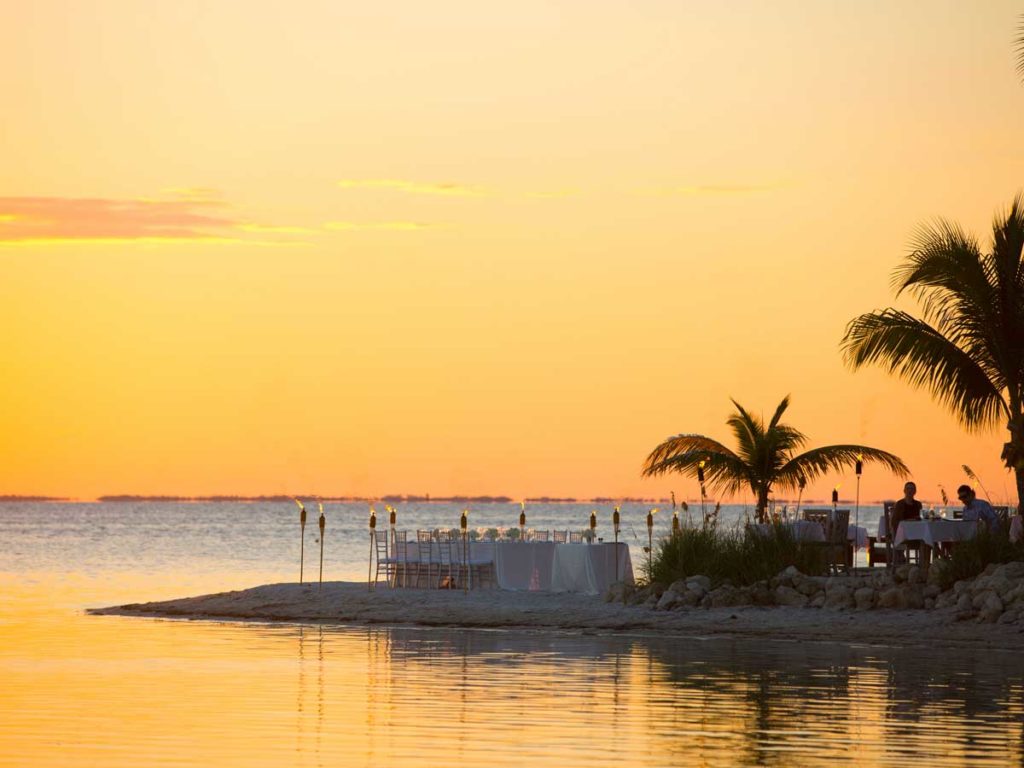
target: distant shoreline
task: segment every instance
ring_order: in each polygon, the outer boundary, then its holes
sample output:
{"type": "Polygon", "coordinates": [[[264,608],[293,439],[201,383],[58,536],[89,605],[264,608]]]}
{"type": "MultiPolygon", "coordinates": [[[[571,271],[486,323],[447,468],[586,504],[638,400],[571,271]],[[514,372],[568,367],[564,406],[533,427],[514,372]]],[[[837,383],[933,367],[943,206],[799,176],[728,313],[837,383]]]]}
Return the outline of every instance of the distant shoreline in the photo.
{"type": "MultiPolygon", "coordinates": [[[[0,496],[0,503],[9,502],[103,503],[293,503],[295,499],[329,503],[400,504],[414,503],[515,504],[522,502],[528,504],[623,504],[630,503],[671,505],[671,498],[621,497],[600,497],[586,498],[564,497],[529,497],[522,499],[505,496],[399,496],[393,495],[369,497],[351,496],[330,496],[314,494],[262,495],[201,495],[195,496],[173,495],[139,495],[125,494],[105,495],[95,498],[61,497],[57,496],[8,494],[0,496]]],[[[821,507],[832,507],[832,502],[827,500],[803,499],[800,508],[821,507]]],[[[862,500],[860,507],[882,506],[883,500],[862,500]]],[[[725,506],[754,507],[751,503],[730,501],[721,503],[725,506]]],[[[854,507],[854,500],[839,500],[839,506],[854,507]]],[[[700,500],[685,500],[692,507],[699,507],[700,500]]],[[[795,500],[779,500],[779,504],[793,505],[795,500]]]]}

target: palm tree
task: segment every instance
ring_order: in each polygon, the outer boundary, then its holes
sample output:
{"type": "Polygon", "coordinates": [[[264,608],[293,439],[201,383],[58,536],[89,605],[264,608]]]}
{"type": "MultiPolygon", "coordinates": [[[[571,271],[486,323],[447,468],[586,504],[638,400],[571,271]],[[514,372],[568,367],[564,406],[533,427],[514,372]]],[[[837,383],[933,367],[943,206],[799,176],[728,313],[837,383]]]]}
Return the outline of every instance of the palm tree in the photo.
{"type": "Polygon", "coordinates": [[[753,416],[733,399],[736,411],[726,420],[735,437],[738,448],[735,452],[712,438],[696,434],[681,434],[668,438],[654,449],[647,458],[643,470],[643,476],[657,476],[672,471],[692,476],[702,473],[713,490],[733,494],[748,487],[756,497],[756,516],[759,521],[765,521],[769,496],[775,486],[783,490],[794,490],[832,470],[838,470],[859,460],[874,461],[901,476],[909,475],[909,471],[901,459],[887,452],[860,445],[832,445],[797,453],[807,441],[805,434],[780,421],[790,402],[788,395],[779,404],[767,426],[761,418],[753,416]]]}
{"type": "Polygon", "coordinates": [[[982,252],[976,239],[955,223],[942,220],[919,229],[912,243],[912,252],[893,274],[893,286],[898,296],[908,290],[922,308],[921,319],[892,307],[860,315],[848,324],[842,346],[848,364],[855,369],[875,362],[915,386],[926,389],[970,431],[992,429],[1004,422],[1011,435],[1001,455],[1007,467],[1015,470],[1019,504],[1024,498],[1024,263],[1024,197],[1018,195],[1005,213],[997,214],[992,226],[992,240],[987,253],[982,252]]]}

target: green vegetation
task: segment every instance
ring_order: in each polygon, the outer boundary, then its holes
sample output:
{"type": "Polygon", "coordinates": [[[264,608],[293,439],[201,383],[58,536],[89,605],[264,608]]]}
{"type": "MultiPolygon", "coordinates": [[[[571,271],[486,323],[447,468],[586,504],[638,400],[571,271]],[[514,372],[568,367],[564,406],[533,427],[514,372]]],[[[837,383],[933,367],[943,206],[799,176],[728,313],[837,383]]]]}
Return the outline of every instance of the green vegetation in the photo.
{"type": "Polygon", "coordinates": [[[973,578],[983,572],[987,565],[1019,561],[1024,561],[1024,541],[1015,544],[1009,541],[1008,531],[1004,527],[992,533],[985,527],[972,539],[957,543],[948,561],[942,569],[941,584],[943,589],[951,588],[956,581],[973,578]]]}
{"type": "Polygon", "coordinates": [[[689,576],[702,575],[709,577],[715,585],[728,582],[735,586],[742,586],[770,578],[791,565],[806,574],[821,574],[825,569],[824,549],[820,546],[796,541],[789,530],[782,526],[774,525],[766,536],[740,529],[720,530],[713,526],[685,528],[658,544],[651,563],[647,576],[648,580],[666,585],[689,576]]]}
{"type": "Polygon", "coordinates": [[[897,296],[907,291],[921,304],[921,318],[891,307],[860,315],[848,324],[842,346],[847,361],[854,369],[876,363],[916,387],[926,388],[938,402],[947,407],[970,432],[1005,427],[1011,439],[1003,446],[1002,458],[1007,468],[1015,470],[1019,509],[1024,496],[1024,343],[1024,197],[1018,195],[1005,213],[995,216],[988,251],[983,253],[975,237],[953,222],[942,220],[920,228],[912,244],[912,251],[892,276],[897,296]]]}
{"type": "Polygon", "coordinates": [[[658,476],[671,471],[699,478],[703,484],[705,478],[712,490],[731,494],[749,489],[757,499],[755,515],[758,521],[765,521],[769,498],[774,487],[791,491],[802,490],[806,483],[832,471],[853,465],[859,460],[879,463],[899,476],[906,476],[910,473],[903,461],[891,453],[861,445],[832,445],[796,453],[806,444],[807,436],[780,420],[789,405],[788,395],[781,401],[767,426],[760,417],[754,417],[733,399],[736,410],[727,420],[738,446],[735,452],[719,442],[700,434],[681,434],[669,438],[656,447],[647,458],[643,470],[644,476],[658,476]]]}

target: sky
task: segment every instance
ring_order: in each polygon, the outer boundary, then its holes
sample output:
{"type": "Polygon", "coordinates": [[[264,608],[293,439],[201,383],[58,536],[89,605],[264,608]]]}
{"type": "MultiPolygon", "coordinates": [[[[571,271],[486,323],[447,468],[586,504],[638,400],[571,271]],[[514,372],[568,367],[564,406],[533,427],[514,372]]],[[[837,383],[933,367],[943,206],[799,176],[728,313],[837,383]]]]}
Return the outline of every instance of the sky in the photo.
{"type": "MultiPolygon", "coordinates": [[[[838,349],[846,323],[859,313],[895,304],[888,281],[919,224],[947,216],[987,239],[993,215],[1024,187],[1024,88],[1015,70],[1013,42],[1022,8],[1018,2],[662,2],[244,2],[38,1],[0,6],[0,90],[4,155],[0,173],[0,494],[45,494],[89,498],[102,494],[504,494],[512,496],[698,496],[695,480],[639,476],[646,453],[669,434],[695,432],[726,440],[731,397],[766,417],[790,393],[790,419],[815,445],[858,442],[892,451],[908,462],[925,500],[966,480],[960,465],[971,465],[995,501],[1014,485],[999,463],[1002,432],[968,435],[930,397],[877,370],[849,371],[838,349]]],[[[901,482],[868,466],[861,497],[895,498],[901,482]]],[[[809,495],[853,495],[853,472],[822,478],[809,495]]]]}

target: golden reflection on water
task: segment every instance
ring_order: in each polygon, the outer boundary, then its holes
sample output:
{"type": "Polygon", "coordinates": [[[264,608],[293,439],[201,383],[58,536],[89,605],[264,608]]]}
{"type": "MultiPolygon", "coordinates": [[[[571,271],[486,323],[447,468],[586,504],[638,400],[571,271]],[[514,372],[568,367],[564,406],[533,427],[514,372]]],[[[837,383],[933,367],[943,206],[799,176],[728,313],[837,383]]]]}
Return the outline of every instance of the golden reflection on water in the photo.
{"type": "MultiPolygon", "coordinates": [[[[569,766],[750,765],[1021,765],[1024,758],[1024,673],[1018,655],[714,640],[679,640],[381,627],[359,628],[176,621],[86,616],[79,610],[82,604],[171,595],[210,590],[185,573],[172,583],[129,577],[70,578],[0,574],[0,765],[206,766],[511,765],[569,766]]],[[[239,587],[225,574],[217,584],[239,587]]]]}

